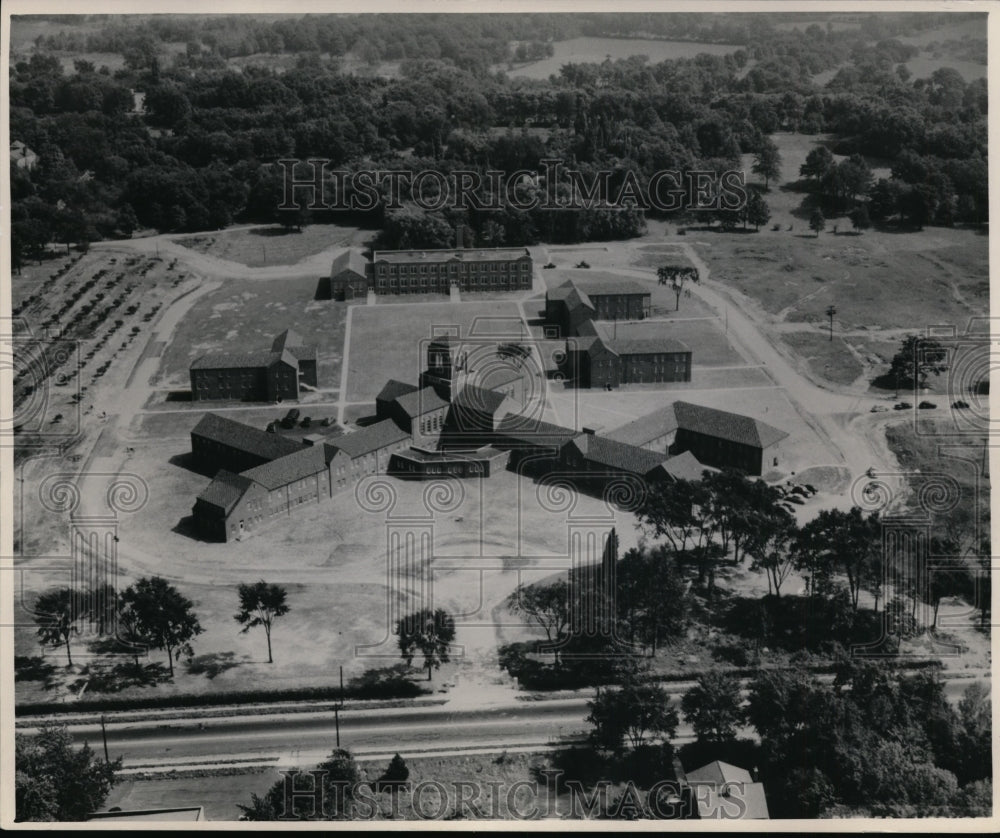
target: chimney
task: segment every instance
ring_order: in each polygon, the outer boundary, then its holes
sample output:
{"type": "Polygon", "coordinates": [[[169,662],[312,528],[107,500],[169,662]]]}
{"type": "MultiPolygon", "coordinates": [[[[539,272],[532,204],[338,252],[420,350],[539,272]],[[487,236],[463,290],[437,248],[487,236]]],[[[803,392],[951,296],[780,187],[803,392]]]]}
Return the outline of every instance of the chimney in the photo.
{"type": "Polygon", "coordinates": [[[589,435],[593,436],[599,434],[603,429],[603,425],[594,424],[589,426],[583,426],[581,429],[583,433],[589,435]]]}
{"type": "Polygon", "coordinates": [[[464,249],[464,225],[460,223],[456,225],[456,249],[460,250],[464,249]]]}

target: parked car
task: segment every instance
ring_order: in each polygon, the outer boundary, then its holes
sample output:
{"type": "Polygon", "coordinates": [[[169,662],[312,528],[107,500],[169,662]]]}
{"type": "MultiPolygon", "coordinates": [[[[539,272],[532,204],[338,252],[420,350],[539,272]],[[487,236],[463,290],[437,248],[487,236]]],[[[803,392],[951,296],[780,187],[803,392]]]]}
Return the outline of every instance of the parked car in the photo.
{"type": "Polygon", "coordinates": [[[311,417],[307,416],[301,420],[300,427],[305,428],[309,428],[312,422],[311,417]]]}
{"type": "Polygon", "coordinates": [[[937,405],[934,403],[927,401],[921,401],[918,406],[919,409],[936,409],[937,405]]]}
{"type": "Polygon", "coordinates": [[[803,486],[795,485],[791,490],[792,493],[804,497],[809,495],[809,493],[803,486]]]}
{"type": "Polygon", "coordinates": [[[803,498],[798,496],[799,495],[791,494],[787,496],[787,501],[794,504],[799,505],[804,505],[805,502],[803,498]]]}
{"type": "Polygon", "coordinates": [[[333,421],[332,417],[327,416],[322,419],[320,423],[322,427],[328,427],[332,425],[333,421]]]}
{"type": "Polygon", "coordinates": [[[549,262],[542,267],[545,269],[552,269],[557,268],[555,264],[551,262],[549,262]]]}
{"type": "Polygon", "coordinates": [[[575,267],[579,269],[590,269],[590,264],[583,260],[581,260],[575,267]]]}
{"type": "Polygon", "coordinates": [[[969,409],[969,404],[962,400],[958,400],[952,404],[952,409],[969,409]]]}
{"type": "Polygon", "coordinates": [[[875,413],[882,412],[886,412],[888,408],[883,405],[873,405],[870,410],[870,412],[875,413]]]}
{"type": "Polygon", "coordinates": [[[911,404],[907,402],[899,402],[894,407],[895,410],[908,410],[912,408],[911,404]]]}

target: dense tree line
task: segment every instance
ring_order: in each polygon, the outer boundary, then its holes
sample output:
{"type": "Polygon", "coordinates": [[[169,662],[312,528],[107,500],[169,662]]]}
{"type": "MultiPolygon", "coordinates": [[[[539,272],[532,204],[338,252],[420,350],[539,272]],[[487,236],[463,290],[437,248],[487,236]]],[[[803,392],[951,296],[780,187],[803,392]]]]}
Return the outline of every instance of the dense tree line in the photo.
{"type": "MultiPolygon", "coordinates": [[[[890,37],[919,25],[905,16],[883,26],[866,17],[860,29],[835,30],[804,22],[803,30],[777,30],[766,16],[638,16],[633,20],[572,16],[446,16],[424,15],[252,19],[208,19],[202,29],[184,17],[111,22],[97,31],[44,37],[30,58],[13,64],[10,83],[11,135],[40,155],[35,168],[12,168],[12,233],[16,259],[36,254],[49,242],[129,235],[138,225],[168,231],[222,228],[234,220],[275,221],[284,196],[278,160],[321,158],[346,171],[405,169],[538,170],[543,157],[563,159],[591,184],[599,170],[611,172],[607,191],[613,199],[631,176],[641,192],[657,170],[739,170],[741,154],[755,154],[755,170],[768,185],[778,172],[770,134],[778,130],[831,131],[840,138],[833,150],[854,160],[865,154],[892,160],[892,177],[875,183],[816,178],[813,185],[829,198],[823,210],[843,215],[863,203],[875,224],[897,219],[914,226],[986,221],[986,87],[944,67],[927,79],[910,79],[902,64],[913,50],[890,37]],[[601,24],[623,35],[698,38],[743,45],[732,53],[651,63],[641,56],[598,64],[567,64],[548,80],[514,79],[492,69],[520,45],[536,52],[551,39],[598,32],[601,24]],[[114,72],[79,60],[71,74],[46,50],[58,47],[118,52],[126,57],[125,67],[114,72]],[[336,56],[363,52],[368,44],[374,60],[398,60],[398,78],[344,74],[336,56]],[[296,52],[299,61],[288,70],[228,66],[228,57],[262,50],[296,52]],[[815,73],[842,68],[824,89],[812,82],[815,73]],[[168,60],[162,46],[179,41],[188,47],[168,60]],[[145,95],[145,112],[133,112],[133,92],[145,95]]],[[[434,210],[435,220],[468,223],[478,242],[516,244],[626,237],[642,233],[644,215],[677,215],[661,208],[608,209],[597,205],[586,211],[464,209],[458,219],[434,210]]],[[[381,205],[352,212],[312,210],[313,221],[342,220],[382,228],[387,210],[381,205]]],[[[535,184],[563,197],[573,185],[564,170],[553,184],[535,184]]],[[[724,223],[767,223],[759,205],[753,216],[719,218],[724,223]]],[[[414,210],[412,195],[402,194],[404,205],[414,210]]]]}

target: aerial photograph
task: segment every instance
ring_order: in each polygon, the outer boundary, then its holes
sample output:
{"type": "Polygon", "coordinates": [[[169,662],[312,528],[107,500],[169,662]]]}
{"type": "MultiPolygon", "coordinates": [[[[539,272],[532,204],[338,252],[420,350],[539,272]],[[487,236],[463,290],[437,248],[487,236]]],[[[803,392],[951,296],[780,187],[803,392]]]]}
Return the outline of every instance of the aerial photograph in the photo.
{"type": "Polygon", "coordinates": [[[990,314],[987,43],[995,2],[926,6],[691,9],[499,5],[471,13],[437,5],[220,8],[61,9],[10,0],[0,33],[5,56],[0,343],[0,822],[12,830],[47,821],[93,828],[294,828],[315,821],[349,821],[334,828],[507,829],[699,829],[647,821],[715,821],[703,828],[801,830],[834,818],[838,829],[988,831],[994,819],[991,622],[990,377],[996,350],[990,314]]]}

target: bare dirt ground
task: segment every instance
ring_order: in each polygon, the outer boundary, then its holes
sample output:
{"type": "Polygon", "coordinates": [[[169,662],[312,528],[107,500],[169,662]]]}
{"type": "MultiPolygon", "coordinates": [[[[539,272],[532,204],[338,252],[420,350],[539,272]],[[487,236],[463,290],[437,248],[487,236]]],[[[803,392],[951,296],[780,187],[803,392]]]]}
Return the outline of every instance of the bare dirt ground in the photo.
{"type": "MultiPolygon", "coordinates": [[[[601,531],[616,525],[625,550],[638,541],[633,516],[584,495],[561,499],[508,472],[482,483],[466,482],[455,507],[430,515],[435,560],[431,570],[400,590],[387,586],[386,543],[393,524],[386,511],[371,512],[350,492],[298,515],[293,526],[275,526],[238,545],[207,544],[192,537],[185,519],[207,478],[187,470],[184,459],[197,411],[165,412],[156,390],[178,384],[192,351],[253,344],[290,325],[318,343],[328,365],[349,358],[317,405],[342,419],[345,409],[363,411],[389,374],[408,379],[418,371],[410,344],[433,321],[465,323],[482,313],[536,319],[545,270],[535,289],[503,306],[489,302],[400,307],[401,319],[390,305],[351,308],[359,332],[340,327],[346,306],[313,301],[310,285],[329,270],[330,252],[322,251],[294,264],[250,268],[158,237],[93,246],[88,271],[111,259],[160,259],[158,271],[174,263],[188,281],[173,287],[157,317],[88,394],[98,408],[85,416],[76,449],[84,459],[71,466],[48,457],[27,462],[21,474],[24,501],[17,510],[26,596],[64,579],[69,552],[69,515],[48,511],[36,501],[43,480],[56,469],[137,475],[148,489],[149,500],[134,512],[118,515],[119,557],[123,585],[142,575],[162,574],[191,599],[206,631],[196,639],[197,671],[180,666],[174,683],[157,690],[190,691],[332,683],[339,664],[349,673],[399,660],[388,630],[395,612],[421,600],[419,579],[434,577],[434,602],[461,613],[457,661],[436,677],[435,684],[458,682],[456,700],[470,684],[509,690],[495,667],[494,642],[524,636],[524,627],[494,625],[501,602],[519,581],[533,581],[566,566],[568,534],[595,514],[601,531]],[[267,665],[260,633],[241,635],[234,620],[236,584],[262,577],[288,586],[292,612],[275,627],[275,664],[267,665]]],[[[582,259],[650,284],[666,332],[684,330],[718,366],[703,366],[690,386],[628,389],[612,394],[551,388],[546,418],[568,425],[601,424],[609,430],[677,397],[748,413],[790,432],[785,479],[793,471],[812,475],[823,492],[799,510],[803,521],[821,508],[854,504],[857,481],[869,466],[899,484],[899,465],[885,444],[884,427],[902,417],[867,413],[874,400],[863,381],[828,382],[781,339],[780,326],[795,323],[792,314],[826,301],[799,286],[768,297],[768,284],[739,286],[732,271],[747,236],[691,233],[681,239],[654,224],[642,240],[567,248],[535,248],[536,256],[567,267],[582,259]],[[703,278],[672,312],[673,293],[654,282],[657,256],[698,265],[703,278]]],[[[919,236],[849,237],[853,248],[860,238],[886,259],[932,257],[938,265],[976,265],[983,237],[963,230],[930,230],[919,236]]],[[[896,283],[916,263],[904,260],[882,273],[877,298],[849,304],[845,284],[835,298],[844,304],[851,332],[836,336],[851,342],[863,326],[886,345],[898,329],[883,301],[901,293],[896,283]],[[877,311],[880,323],[865,323],[863,312],[877,311]]],[[[397,512],[425,509],[427,484],[391,481],[397,512]]],[[[949,278],[948,311],[971,310],[968,283],[957,266],[949,278]]],[[[769,238],[778,253],[786,236],[797,254],[817,249],[814,241],[762,230],[759,241],[769,238]]],[[[17,654],[39,653],[29,619],[17,633],[17,654]]],[[[984,643],[956,628],[975,663],[983,661],[984,643]]],[[[239,406],[256,422],[266,421],[271,409],[239,406]]],[[[794,270],[782,282],[810,283],[809,270],[794,270]]],[[[798,330],[821,336],[822,322],[798,330]]],[[[765,580],[755,576],[739,583],[759,586],[765,580]]],[[[934,312],[935,297],[920,302],[934,312]]],[[[838,281],[835,268],[823,287],[838,281]]],[[[33,688],[19,684],[22,699],[33,688]]]]}

